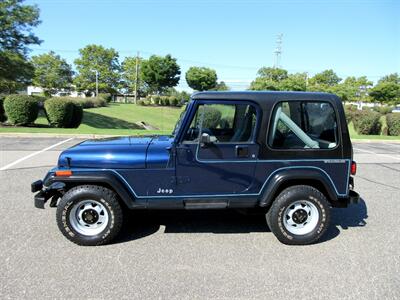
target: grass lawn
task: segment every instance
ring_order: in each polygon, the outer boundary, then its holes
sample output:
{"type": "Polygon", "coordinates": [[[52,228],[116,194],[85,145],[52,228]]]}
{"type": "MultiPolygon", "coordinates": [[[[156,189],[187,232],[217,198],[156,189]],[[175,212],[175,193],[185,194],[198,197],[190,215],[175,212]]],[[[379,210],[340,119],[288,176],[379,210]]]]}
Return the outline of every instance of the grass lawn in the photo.
{"type": "MultiPolygon", "coordinates": [[[[170,134],[183,108],[167,107],[162,107],[140,106],[132,104],[121,104],[113,103],[106,107],[85,109],[84,117],[81,125],[76,129],[52,128],[48,127],[47,119],[43,116],[39,116],[36,123],[39,127],[24,127],[0,126],[0,133],[38,133],[61,134],[83,134],[106,135],[137,135],[160,134],[170,134]],[[136,123],[142,121],[157,128],[157,130],[148,130],[138,129],[139,127],[136,123]]],[[[368,135],[359,135],[355,132],[352,122],[349,126],[350,135],[352,139],[377,140],[400,140],[400,136],[368,135]]],[[[386,126],[384,117],[382,117],[383,127],[386,126]]]]}
{"type": "Polygon", "coordinates": [[[106,107],[85,109],[83,121],[78,129],[49,128],[47,120],[42,114],[34,123],[41,127],[24,127],[0,126],[0,132],[33,133],[75,134],[133,135],[156,134],[170,134],[183,108],[167,107],[148,107],[131,104],[119,104],[113,103],[106,107]],[[157,128],[157,130],[144,130],[134,123],[143,122],[157,128]]]}

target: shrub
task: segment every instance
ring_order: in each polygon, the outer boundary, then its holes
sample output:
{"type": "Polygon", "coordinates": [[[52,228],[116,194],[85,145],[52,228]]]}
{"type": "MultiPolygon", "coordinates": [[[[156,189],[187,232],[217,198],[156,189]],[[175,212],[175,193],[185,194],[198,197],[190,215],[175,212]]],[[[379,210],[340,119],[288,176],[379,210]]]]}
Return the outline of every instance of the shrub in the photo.
{"type": "Polygon", "coordinates": [[[347,123],[348,125],[351,122],[354,114],[354,110],[353,110],[348,106],[346,106],[344,107],[345,115],[347,123]]]}
{"type": "Polygon", "coordinates": [[[170,96],[169,99],[169,105],[172,106],[178,106],[180,103],[179,98],[176,96],[170,96]]]}
{"type": "Polygon", "coordinates": [[[161,103],[161,97],[157,95],[153,95],[155,96],[151,96],[151,98],[152,102],[156,105],[160,105],[161,103]]]}
{"type": "Polygon", "coordinates": [[[71,122],[73,116],[74,108],[74,103],[67,98],[50,98],[45,103],[45,108],[50,125],[54,127],[65,128],[69,126],[71,122]]]}
{"type": "Polygon", "coordinates": [[[393,107],[387,106],[376,106],[372,109],[375,111],[383,115],[385,115],[391,113],[393,109],[393,107]]]}
{"type": "Polygon", "coordinates": [[[166,106],[167,104],[167,98],[164,96],[160,96],[160,105],[162,106],[166,106]]]}
{"type": "Polygon", "coordinates": [[[355,129],[356,130],[358,134],[371,135],[376,134],[374,135],[379,135],[381,131],[380,114],[376,112],[372,111],[360,111],[354,114],[352,119],[355,129]]]}
{"type": "Polygon", "coordinates": [[[362,109],[364,111],[373,111],[373,108],[368,106],[363,106],[362,109]]]}
{"type": "Polygon", "coordinates": [[[59,97],[55,98],[51,98],[45,102],[45,108],[46,116],[51,126],[66,128],[77,128],[81,124],[83,117],[83,107],[76,99],[78,98],[66,97],[59,97]]]}
{"type": "Polygon", "coordinates": [[[400,136],[400,113],[391,113],[386,115],[387,126],[388,130],[388,135],[393,136],[400,136]]]}
{"type": "Polygon", "coordinates": [[[14,125],[26,125],[34,123],[34,122],[38,116],[39,109],[37,100],[34,97],[26,95],[10,95],[5,97],[4,104],[4,108],[6,116],[7,116],[8,122],[14,125]]]}
{"type": "Polygon", "coordinates": [[[167,96],[165,96],[165,105],[168,106],[172,106],[171,99],[171,97],[167,96]]]}
{"type": "Polygon", "coordinates": [[[66,99],[67,99],[72,102],[79,104],[84,108],[94,108],[103,107],[107,106],[107,102],[105,99],[98,97],[89,97],[85,98],[75,97],[61,97],[59,98],[66,99]]]}
{"type": "Polygon", "coordinates": [[[190,94],[184,91],[180,92],[176,91],[174,88],[170,88],[165,91],[165,95],[170,96],[174,96],[178,98],[179,100],[179,104],[182,100],[185,101],[185,102],[190,100],[190,94]]]}
{"type": "Polygon", "coordinates": [[[148,100],[142,99],[141,100],[137,100],[136,104],[140,106],[146,106],[148,102],[146,101],[148,100]]]}
{"type": "Polygon", "coordinates": [[[99,93],[97,97],[97,98],[104,99],[107,103],[111,102],[112,98],[112,95],[109,93],[99,93]]]}
{"type": "Polygon", "coordinates": [[[0,93],[0,122],[2,122],[6,121],[6,117],[3,104],[5,97],[5,95],[1,95],[0,93]]]}

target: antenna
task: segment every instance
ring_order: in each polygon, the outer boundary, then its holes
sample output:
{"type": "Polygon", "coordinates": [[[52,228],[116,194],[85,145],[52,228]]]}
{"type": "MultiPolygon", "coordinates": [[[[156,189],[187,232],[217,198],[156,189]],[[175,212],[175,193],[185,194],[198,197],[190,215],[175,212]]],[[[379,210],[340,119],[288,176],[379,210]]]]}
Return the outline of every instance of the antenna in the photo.
{"type": "Polygon", "coordinates": [[[276,47],[274,53],[275,57],[274,62],[274,68],[279,68],[281,67],[280,63],[281,59],[282,50],[283,34],[281,33],[277,35],[276,43],[276,47]]]}

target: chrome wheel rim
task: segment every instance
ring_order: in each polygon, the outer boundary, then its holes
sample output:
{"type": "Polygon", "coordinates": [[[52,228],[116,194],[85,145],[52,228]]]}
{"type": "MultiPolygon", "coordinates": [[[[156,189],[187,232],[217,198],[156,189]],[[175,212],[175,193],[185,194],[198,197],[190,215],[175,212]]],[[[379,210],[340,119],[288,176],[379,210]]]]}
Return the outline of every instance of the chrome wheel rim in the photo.
{"type": "Polygon", "coordinates": [[[286,230],[293,234],[298,235],[305,235],[313,231],[317,226],[320,216],[320,214],[315,204],[307,200],[301,200],[293,203],[288,207],[286,209],[283,216],[283,224],[286,230]]]}
{"type": "Polygon", "coordinates": [[[107,226],[109,219],[109,214],[104,205],[99,202],[95,200],[84,200],[77,203],[73,206],[69,214],[69,221],[73,229],[80,234],[87,236],[94,236],[100,234],[107,226]]]}

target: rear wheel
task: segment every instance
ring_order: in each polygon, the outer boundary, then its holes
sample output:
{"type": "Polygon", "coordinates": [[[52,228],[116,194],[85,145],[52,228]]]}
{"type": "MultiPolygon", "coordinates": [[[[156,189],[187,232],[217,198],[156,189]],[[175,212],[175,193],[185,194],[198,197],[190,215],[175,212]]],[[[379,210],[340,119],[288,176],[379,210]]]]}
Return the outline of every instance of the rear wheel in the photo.
{"type": "Polygon", "coordinates": [[[121,228],[123,219],[122,214],[122,210],[118,202],[116,194],[112,191],[104,187],[93,185],[82,185],[70,189],[63,197],[58,205],[56,217],[58,226],[63,235],[76,244],[89,246],[106,244],[112,241],[119,232],[121,228]]]}
{"type": "Polygon", "coordinates": [[[290,187],[282,191],[275,200],[272,205],[266,216],[268,225],[274,234],[282,243],[294,245],[304,245],[313,243],[320,239],[327,229],[330,217],[330,208],[325,196],[319,191],[313,187],[304,185],[299,185],[290,187]]]}

